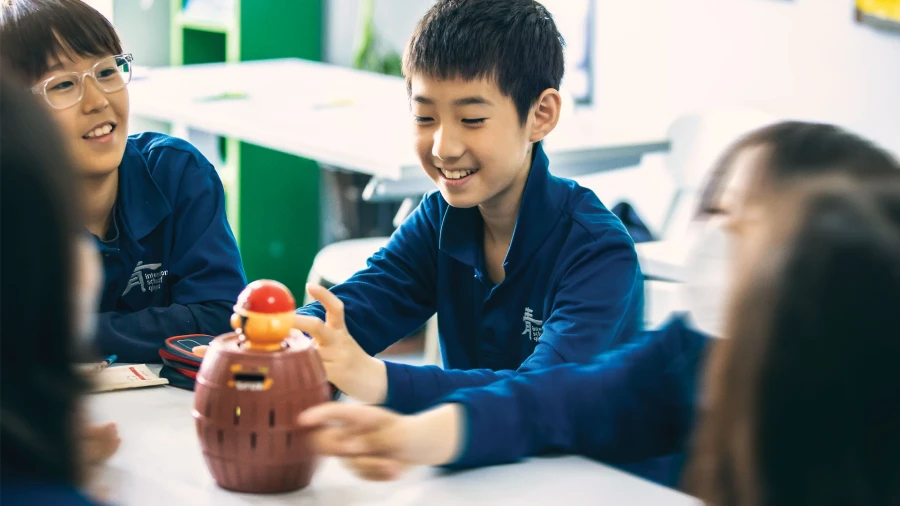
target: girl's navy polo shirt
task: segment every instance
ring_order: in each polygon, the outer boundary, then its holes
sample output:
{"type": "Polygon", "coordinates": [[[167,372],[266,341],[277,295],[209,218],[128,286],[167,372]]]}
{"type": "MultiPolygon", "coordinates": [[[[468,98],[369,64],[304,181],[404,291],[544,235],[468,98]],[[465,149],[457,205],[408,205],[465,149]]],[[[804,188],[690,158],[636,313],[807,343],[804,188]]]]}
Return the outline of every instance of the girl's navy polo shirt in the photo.
{"type": "Polygon", "coordinates": [[[158,351],[166,337],[196,333],[216,335],[230,330],[229,321],[233,304],[246,282],[238,247],[226,217],[223,185],[214,167],[188,142],[159,133],[143,133],[129,137],[123,158],[118,170],[119,182],[110,235],[96,243],[102,255],[105,276],[95,341],[101,352],[117,354],[121,362],[159,362],[158,351]]]}

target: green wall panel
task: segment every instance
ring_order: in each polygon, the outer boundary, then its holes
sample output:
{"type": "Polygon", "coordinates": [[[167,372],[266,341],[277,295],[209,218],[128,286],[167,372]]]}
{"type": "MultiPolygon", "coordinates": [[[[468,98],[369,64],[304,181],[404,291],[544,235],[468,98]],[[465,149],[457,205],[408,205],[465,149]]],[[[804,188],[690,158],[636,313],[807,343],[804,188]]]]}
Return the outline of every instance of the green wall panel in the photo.
{"type": "Polygon", "coordinates": [[[241,13],[241,60],[251,60],[292,57],[318,61],[322,60],[323,18],[323,0],[242,0],[240,5],[241,13]]]}
{"type": "MultiPolygon", "coordinates": [[[[315,255],[319,249],[319,168],[315,162],[252,145],[242,143],[240,152],[241,248],[248,279],[271,278],[288,285],[299,302],[304,296],[304,286],[315,255]]],[[[322,57],[323,0],[241,0],[240,5],[240,53],[242,61],[292,57],[320,61],[322,57]]]]}
{"type": "Polygon", "coordinates": [[[225,61],[226,51],[226,38],[225,34],[188,29],[183,29],[184,42],[183,49],[183,64],[190,64],[213,63],[225,61]]]}
{"type": "Polygon", "coordinates": [[[319,168],[315,162],[253,145],[241,143],[241,249],[248,280],[267,278],[279,280],[291,289],[298,301],[304,297],[304,286],[315,255],[319,248],[319,168]]]}
{"type": "MultiPolygon", "coordinates": [[[[248,280],[271,278],[285,283],[294,293],[299,302],[304,297],[304,285],[314,258],[319,249],[319,167],[315,162],[245,143],[233,144],[236,163],[238,188],[225,198],[237,198],[236,212],[239,224],[239,243],[248,280]]],[[[181,55],[184,64],[232,61],[239,56],[241,61],[293,57],[316,61],[322,60],[323,18],[323,0],[240,0],[237,22],[224,33],[184,27],[172,35],[174,64],[181,55]]],[[[173,19],[177,20],[184,0],[171,0],[173,19]]]]}

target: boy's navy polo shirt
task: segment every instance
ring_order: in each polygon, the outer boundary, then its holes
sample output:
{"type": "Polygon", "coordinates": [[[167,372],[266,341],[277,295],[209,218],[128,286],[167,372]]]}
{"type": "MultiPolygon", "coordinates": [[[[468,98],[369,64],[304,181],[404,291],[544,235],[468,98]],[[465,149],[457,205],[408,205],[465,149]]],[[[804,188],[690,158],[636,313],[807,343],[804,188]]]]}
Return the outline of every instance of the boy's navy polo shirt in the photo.
{"type": "Polygon", "coordinates": [[[102,255],[105,276],[96,335],[97,345],[103,353],[116,353],[122,362],[159,362],[158,351],[166,337],[196,333],[216,335],[230,330],[229,321],[233,304],[246,282],[237,245],[226,217],[223,185],[214,168],[194,147],[184,140],[157,133],[143,133],[129,137],[123,158],[118,170],[119,184],[113,219],[107,237],[96,242],[102,255]]]}
{"type": "MultiPolygon", "coordinates": [[[[548,158],[537,142],[505,266],[505,280],[494,287],[486,273],[483,252],[483,220],[477,208],[453,208],[436,192],[429,194],[380,251],[368,260],[368,267],[332,289],[345,305],[346,323],[351,334],[368,354],[374,354],[419,328],[436,312],[446,371],[434,366],[416,367],[388,362],[388,407],[408,413],[428,406],[456,388],[486,384],[509,375],[568,362],[587,363],[595,356],[627,341],[640,330],[643,310],[643,282],[632,240],[619,220],[591,192],[572,181],[550,175],[548,158]]],[[[324,319],[324,309],[316,302],[297,311],[324,319]]]]}

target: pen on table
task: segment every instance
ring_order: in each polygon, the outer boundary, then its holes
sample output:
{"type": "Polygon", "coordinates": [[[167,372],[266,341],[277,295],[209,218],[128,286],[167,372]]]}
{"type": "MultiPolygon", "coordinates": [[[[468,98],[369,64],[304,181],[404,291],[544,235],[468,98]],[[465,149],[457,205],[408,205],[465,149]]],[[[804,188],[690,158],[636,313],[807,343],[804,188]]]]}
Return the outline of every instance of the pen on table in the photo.
{"type": "Polygon", "coordinates": [[[112,354],[102,361],[96,365],[96,371],[99,372],[107,367],[117,360],[117,355],[112,354]]]}

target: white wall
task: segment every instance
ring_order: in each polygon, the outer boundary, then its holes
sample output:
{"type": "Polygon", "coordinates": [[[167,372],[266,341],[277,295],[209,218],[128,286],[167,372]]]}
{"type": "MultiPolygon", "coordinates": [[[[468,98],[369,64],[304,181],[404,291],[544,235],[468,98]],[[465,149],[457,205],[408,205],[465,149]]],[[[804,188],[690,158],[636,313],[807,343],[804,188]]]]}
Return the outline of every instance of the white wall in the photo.
{"type": "Polygon", "coordinates": [[[124,49],[134,54],[136,65],[153,67],[158,66],[168,66],[170,59],[170,0],[115,0],[113,21],[122,40],[124,49]]]}
{"type": "Polygon", "coordinates": [[[91,6],[100,12],[109,19],[112,20],[113,18],[113,0],[84,0],[87,4],[91,6]]]}
{"type": "MultiPolygon", "coordinates": [[[[638,116],[655,128],[667,124],[681,112],[726,105],[755,107],[780,117],[836,122],[871,138],[900,154],[900,32],[879,31],[853,21],[853,0],[596,0],[595,105],[611,117],[638,116]]],[[[375,0],[375,23],[394,47],[401,49],[412,28],[433,0],[375,0]]],[[[329,0],[327,61],[350,64],[357,28],[357,0],[329,0]]]]}
{"type": "Polygon", "coordinates": [[[900,32],[881,32],[853,21],[853,0],[644,0],[640,2],[597,0],[596,106],[614,117],[623,114],[645,115],[648,121],[668,121],[683,111],[726,105],[741,105],[757,108],[779,116],[837,123],[869,137],[900,155],[900,32]]]}

